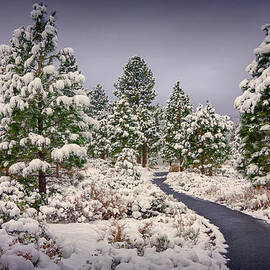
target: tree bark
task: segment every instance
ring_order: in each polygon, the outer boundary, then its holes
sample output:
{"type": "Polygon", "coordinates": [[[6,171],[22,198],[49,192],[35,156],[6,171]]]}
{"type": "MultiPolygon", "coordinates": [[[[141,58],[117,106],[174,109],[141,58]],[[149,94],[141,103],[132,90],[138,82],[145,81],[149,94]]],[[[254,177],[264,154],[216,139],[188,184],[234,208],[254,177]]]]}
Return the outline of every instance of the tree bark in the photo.
{"type": "Polygon", "coordinates": [[[141,156],[140,153],[137,157],[137,164],[141,164],[141,156]]]}
{"type": "Polygon", "coordinates": [[[182,172],[184,171],[183,163],[183,159],[181,155],[180,157],[179,162],[179,171],[182,172]]]}
{"type": "Polygon", "coordinates": [[[102,152],[100,156],[101,159],[105,160],[105,152],[102,152]]]}
{"type": "Polygon", "coordinates": [[[56,178],[59,178],[60,177],[59,172],[59,164],[57,162],[56,167],[56,178]]]}
{"type": "MultiPolygon", "coordinates": [[[[46,194],[46,177],[45,172],[44,172],[41,170],[40,169],[38,173],[39,185],[39,193],[42,194],[46,194]]],[[[43,121],[41,113],[42,113],[42,106],[41,101],[42,103],[42,98],[38,93],[38,107],[39,111],[38,120],[38,134],[43,135],[43,121]]],[[[42,71],[42,67],[43,57],[41,54],[38,59],[38,63],[37,76],[41,78],[42,71]]],[[[45,155],[44,150],[42,150],[38,152],[38,156],[40,160],[44,161],[45,159],[45,155]]]]}
{"type": "Polygon", "coordinates": [[[147,161],[147,148],[145,143],[144,142],[142,149],[142,167],[146,167],[147,161]]]}
{"type": "MultiPolygon", "coordinates": [[[[41,170],[40,169],[38,174],[39,184],[39,193],[42,194],[46,194],[46,177],[45,173],[41,170]]],[[[44,156],[45,156],[43,152],[41,151],[40,150],[39,155],[40,160],[44,161],[44,156]]]]}

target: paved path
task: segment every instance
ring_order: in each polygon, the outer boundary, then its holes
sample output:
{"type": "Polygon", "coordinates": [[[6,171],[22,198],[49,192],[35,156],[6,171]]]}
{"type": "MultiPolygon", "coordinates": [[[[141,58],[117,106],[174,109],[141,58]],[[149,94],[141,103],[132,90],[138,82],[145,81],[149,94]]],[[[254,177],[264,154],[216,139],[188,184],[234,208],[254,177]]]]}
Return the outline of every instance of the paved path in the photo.
{"type": "Polygon", "coordinates": [[[270,224],[265,223],[265,222],[245,214],[238,211],[232,210],[224,206],[211,202],[186,195],[186,194],[177,192],[172,189],[164,182],[168,173],[164,172],[156,172],[153,181],[161,190],[167,194],[172,194],[177,200],[182,202],[189,208],[193,210],[200,215],[210,220],[210,222],[218,226],[226,241],[229,246],[227,256],[230,260],[227,265],[230,270],[270,270],[270,224]]]}

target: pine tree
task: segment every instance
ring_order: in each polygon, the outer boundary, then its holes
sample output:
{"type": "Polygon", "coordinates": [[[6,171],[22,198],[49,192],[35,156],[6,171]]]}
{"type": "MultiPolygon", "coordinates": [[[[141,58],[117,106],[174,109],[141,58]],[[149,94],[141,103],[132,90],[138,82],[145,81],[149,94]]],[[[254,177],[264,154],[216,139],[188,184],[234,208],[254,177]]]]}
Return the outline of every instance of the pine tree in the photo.
{"type": "Polygon", "coordinates": [[[157,120],[158,122],[156,108],[154,106],[150,107],[139,106],[136,113],[138,117],[137,116],[138,126],[138,133],[139,135],[137,139],[137,147],[138,157],[142,157],[142,159],[137,163],[142,164],[142,167],[146,167],[150,155],[154,153],[157,154],[159,137],[158,129],[158,125],[157,120]]]}
{"type": "Polygon", "coordinates": [[[240,111],[241,117],[241,128],[239,134],[242,140],[241,151],[241,158],[239,161],[238,169],[255,184],[265,184],[270,185],[270,102],[270,23],[261,27],[266,34],[264,41],[254,50],[255,58],[251,64],[246,69],[251,78],[243,80],[240,84],[243,94],[235,100],[235,107],[240,111]]]}
{"type": "Polygon", "coordinates": [[[126,186],[130,185],[131,184],[135,182],[133,181],[129,183],[128,179],[132,180],[139,180],[141,176],[140,172],[139,172],[136,160],[136,151],[132,149],[128,148],[123,148],[121,152],[117,155],[117,160],[115,166],[116,172],[120,175],[126,177],[125,182],[126,186]]]}
{"type": "Polygon", "coordinates": [[[27,187],[35,186],[38,179],[39,193],[46,193],[46,175],[50,170],[53,163],[61,163],[67,168],[74,166],[82,166],[85,161],[86,153],[84,146],[84,135],[88,130],[88,119],[83,110],[89,105],[89,100],[86,94],[81,88],[85,77],[78,71],[72,49],[66,48],[56,52],[58,39],[55,24],[54,13],[48,16],[46,7],[42,4],[34,4],[31,14],[33,24],[26,28],[22,27],[14,31],[10,46],[4,45],[0,47],[1,60],[0,73],[0,106],[1,110],[0,153],[3,158],[1,162],[1,167],[9,167],[9,171],[12,177],[20,181],[27,187]]]}
{"type": "Polygon", "coordinates": [[[107,111],[108,107],[108,97],[105,93],[104,89],[103,89],[101,84],[98,84],[95,88],[88,92],[88,96],[90,100],[89,112],[90,116],[95,117],[93,118],[98,118],[107,111]]]}
{"type": "Polygon", "coordinates": [[[106,159],[110,156],[111,148],[110,133],[113,127],[110,125],[109,120],[109,116],[108,114],[104,114],[99,116],[100,119],[98,120],[97,127],[92,129],[90,143],[88,147],[88,153],[91,157],[96,158],[106,159]]]}
{"type": "Polygon", "coordinates": [[[149,126],[149,123],[144,123],[142,127],[142,122],[144,119],[148,119],[148,115],[150,115],[153,108],[151,104],[156,95],[154,89],[155,80],[154,80],[152,72],[147,66],[145,62],[140,56],[135,56],[130,58],[127,64],[124,68],[124,73],[120,78],[119,76],[118,82],[114,85],[116,89],[115,93],[116,97],[120,99],[124,97],[127,101],[129,105],[132,109],[132,113],[137,116],[137,118],[140,122],[139,126],[141,127],[140,142],[138,145],[137,153],[138,152],[137,162],[143,166],[146,166],[148,153],[147,152],[149,148],[147,142],[152,138],[149,138],[144,127],[149,126]],[[150,112],[146,112],[147,109],[150,112]]]}
{"type": "Polygon", "coordinates": [[[206,106],[199,105],[194,113],[188,115],[182,122],[182,130],[185,132],[179,133],[178,142],[175,146],[176,148],[180,148],[183,154],[184,160],[184,165],[199,169],[202,174],[212,175],[214,170],[220,166],[229,156],[230,152],[230,148],[228,142],[228,133],[232,128],[232,122],[230,121],[228,116],[222,116],[215,113],[215,110],[209,102],[207,102],[206,106]]]}
{"type": "Polygon", "coordinates": [[[181,152],[181,148],[177,148],[179,138],[181,137],[180,134],[183,131],[181,126],[184,118],[192,112],[192,107],[189,98],[180,87],[180,83],[179,81],[173,86],[173,91],[169,98],[167,102],[167,106],[165,107],[164,118],[164,129],[163,127],[164,138],[163,155],[165,159],[171,161],[178,160],[180,167],[180,171],[183,171],[183,156],[181,152]]]}
{"type": "Polygon", "coordinates": [[[127,101],[135,110],[139,105],[144,106],[149,106],[152,102],[156,95],[153,89],[155,82],[151,69],[148,68],[145,62],[141,57],[137,56],[132,56],[129,60],[127,64],[123,69],[124,73],[120,78],[119,76],[118,82],[113,85],[116,87],[115,96],[119,98],[125,97],[127,101]]]}
{"type": "Polygon", "coordinates": [[[135,150],[137,146],[136,146],[138,135],[138,121],[137,116],[133,114],[128,102],[123,98],[118,100],[113,104],[112,108],[112,112],[109,116],[109,123],[110,127],[109,140],[111,144],[111,151],[110,156],[115,157],[125,148],[133,149],[135,150]]]}

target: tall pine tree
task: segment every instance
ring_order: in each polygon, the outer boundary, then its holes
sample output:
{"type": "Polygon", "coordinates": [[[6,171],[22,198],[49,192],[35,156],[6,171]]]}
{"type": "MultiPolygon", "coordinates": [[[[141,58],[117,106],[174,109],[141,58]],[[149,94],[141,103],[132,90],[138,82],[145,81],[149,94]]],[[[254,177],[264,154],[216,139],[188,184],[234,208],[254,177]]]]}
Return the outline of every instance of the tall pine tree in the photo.
{"type": "Polygon", "coordinates": [[[124,73],[120,78],[119,76],[118,82],[114,85],[116,89],[115,94],[118,99],[125,98],[129,105],[132,110],[132,114],[137,117],[138,121],[140,121],[141,132],[140,141],[137,148],[138,156],[137,162],[142,164],[144,168],[147,163],[147,152],[149,148],[146,142],[151,140],[150,135],[152,133],[147,133],[145,127],[151,124],[144,122],[142,126],[142,121],[148,121],[149,117],[146,115],[150,115],[153,110],[152,102],[156,95],[154,89],[155,80],[154,80],[152,72],[148,67],[145,62],[140,56],[135,56],[130,58],[127,64],[124,68],[124,73]],[[146,112],[147,109],[150,112],[146,112]]]}
{"type": "Polygon", "coordinates": [[[241,127],[239,133],[242,142],[241,147],[241,158],[239,159],[238,166],[239,170],[256,184],[270,185],[270,104],[270,23],[261,27],[266,34],[264,41],[254,50],[255,58],[251,64],[246,69],[250,76],[250,78],[243,80],[240,84],[243,94],[235,100],[235,107],[240,111],[241,117],[241,127]]]}
{"type": "Polygon", "coordinates": [[[0,103],[1,112],[0,153],[3,158],[1,162],[1,167],[9,167],[10,176],[20,181],[28,187],[38,184],[40,193],[46,193],[46,175],[50,170],[53,163],[60,163],[69,169],[73,166],[82,166],[85,161],[86,153],[84,146],[84,135],[88,130],[88,118],[84,113],[84,108],[89,106],[89,100],[82,88],[84,81],[84,76],[78,71],[72,49],[70,48],[63,49],[58,52],[56,50],[58,40],[54,15],[47,15],[47,8],[42,4],[34,4],[31,14],[33,24],[26,28],[22,27],[14,31],[10,46],[4,45],[0,47],[1,58],[0,75],[0,103]]]}
{"type": "Polygon", "coordinates": [[[163,155],[165,159],[171,162],[172,161],[178,160],[180,168],[180,171],[183,171],[183,156],[181,152],[181,148],[175,147],[178,142],[179,133],[183,132],[181,125],[185,117],[192,112],[192,107],[188,95],[186,95],[180,86],[180,82],[178,80],[173,88],[173,91],[170,96],[167,102],[167,106],[165,107],[164,118],[164,125],[163,130],[164,134],[164,138],[163,155]]]}

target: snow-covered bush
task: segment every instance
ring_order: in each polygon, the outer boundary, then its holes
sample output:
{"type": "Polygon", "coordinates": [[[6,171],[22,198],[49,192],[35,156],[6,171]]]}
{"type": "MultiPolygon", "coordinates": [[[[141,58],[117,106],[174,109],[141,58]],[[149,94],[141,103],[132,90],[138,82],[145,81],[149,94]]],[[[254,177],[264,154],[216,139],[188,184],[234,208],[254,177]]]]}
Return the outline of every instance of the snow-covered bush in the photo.
{"type": "Polygon", "coordinates": [[[7,222],[2,224],[0,231],[0,269],[23,269],[30,270],[39,267],[45,268],[43,267],[62,270],[70,268],[64,266],[61,262],[62,257],[68,258],[71,254],[67,252],[66,253],[67,247],[65,248],[57,242],[54,236],[48,228],[46,224],[31,218],[20,218],[17,220],[12,219],[7,222]]]}
{"type": "Polygon", "coordinates": [[[185,267],[195,270],[200,262],[200,269],[216,269],[223,269],[218,266],[221,261],[225,262],[225,258],[217,254],[217,245],[222,241],[215,227],[210,227],[207,221],[203,219],[199,219],[190,212],[182,215],[182,219],[177,221],[172,217],[166,217],[166,215],[161,215],[158,217],[141,221],[135,220],[131,220],[113,221],[107,226],[98,227],[99,241],[98,247],[91,255],[89,259],[81,269],[86,270],[102,269],[119,270],[124,269],[143,270],[181,269],[185,267]],[[207,238],[207,244],[204,242],[207,238]],[[211,252],[212,256],[208,256],[211,252]]]}
{"type": "Polygon", "coordinates": [[[119,174],[121,178],[128,178],[127,180],[127,184],[130,183],[129,179],[131,179],[135,180],[134,183],[134,187],[136,184],[136,180],[138,180],[139,180],[141,175],[138,169],[137,160],[137,155],[135,151],[135,150],[128,148],[124,148],[120,154],[118,155],[117,160],[115,166],[116,173],[119,174]]]}
{"type": "Polygon", "coordinates": [[[30,214],[32,217],[32,214],[37,213],[37,207],[41,202],[41,197],[39,193],[34,191],[30,192],[29,190],[28,194],[25,194],[23,185],[20,184],[16,181],[9,178],[11,177],[2,176],[0,179],[0,227],[3,222],[6,222],[12,219],[17,218],[22,215],[27,216],[30,214]]]}
{"type": "Polygon", "coordinates": [[[40,209],[41,213],[45,216],[47,222],[54,223],[65,223],[88,222],[96,220],[106,220],[112,218],[122,218],[127,216],[128,210],[128,202],[122,198],[122,195],[105,187],[101,187],[95,184],[91,181],[85,181],[75,188],[71,187],[64,191],[60,194],[56,194],[50,197],[48,202],[48,206],[42,206],[40,209]]]}

